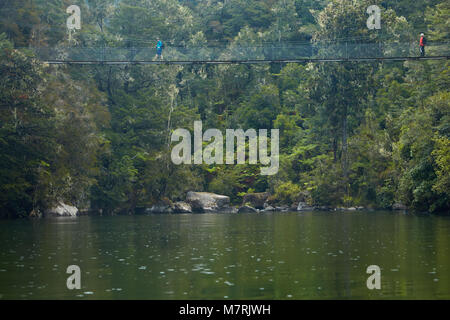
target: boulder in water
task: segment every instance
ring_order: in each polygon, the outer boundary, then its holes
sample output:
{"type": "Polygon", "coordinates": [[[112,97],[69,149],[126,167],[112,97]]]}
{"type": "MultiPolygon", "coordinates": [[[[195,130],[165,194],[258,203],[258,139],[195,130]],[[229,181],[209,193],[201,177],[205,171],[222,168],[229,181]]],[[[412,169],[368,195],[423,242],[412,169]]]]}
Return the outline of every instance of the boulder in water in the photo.
{"type": "Polygon", "coordinates": [[[272,212],[277,210],[273,207],[269,205],[266,205],[264,211],[267,212],[272,212]]]}
{"type": "Polygon", "coordinates": [[[173,211],[172,205],[169,203],[164,202],[160,202],[147,209],[146,208],[146,213],[172,213],[173,211]]]}
{"type": "Polygon", "coordinates": [[[191,192],[193,191],[187,193],[186,202],[191,205],[193,212],[205,213],[206,212],[210,213],[230,211],[231,210],[230,205],[230,199],[228,196],[220,195],[212,193],[204,192],[191,192]]]}
{"type": "Polygon", "coordinates": [[[315,209],[307,204],[308,203],[303,202],[299,202],[298,206],[297,207],[297,211],[310,211],[315,209]]]}
{"type": "Polygon", "coordinates": [[[238,210],[238,213],[257,213],[260,212],[256,209],[250,206],[246,205],[243,205],[245,206],[241,206],[238,210]]]}
{"type": "Polygon", "coordinates": [[[192,208],[190,204],[186,202],[177,202],[173,204],[175,205],[174,206],[173,211],[175,213],[192,213],[192,208]]]}

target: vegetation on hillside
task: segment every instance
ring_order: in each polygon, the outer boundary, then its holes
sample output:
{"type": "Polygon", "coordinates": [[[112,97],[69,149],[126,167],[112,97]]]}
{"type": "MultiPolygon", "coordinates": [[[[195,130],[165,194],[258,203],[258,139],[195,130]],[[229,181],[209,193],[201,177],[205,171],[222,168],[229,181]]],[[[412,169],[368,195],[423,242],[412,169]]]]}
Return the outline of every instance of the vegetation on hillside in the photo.
{"type": "Polygon", "coordinates": [[[446,61],[369,62],[244,65],[208,65],[50,66],[41,64],[26,47],[35,46],[154,47],[158,36],[168,45],[191,46],[204,44],[230,46],[236,43],[335,41],[346,39],[374,42],[417,41],[419,32],[426,32],[429,41],[448,41],[449,2],[442,0],[394,1],[368,0],[263,0],[257,1],[227,0],[98,0],[78,1],[83,13],[82,30],[73,34],[70,44],[65,27],[66,9],[74,1],[48,0],[3,0],[0,7],[0,216],[27,216],[34,208],[46,209],[61,200],[81,208],[103,209],[106,214],[133,213],[136,208],[147,206],[162,199],[182,200],[188,190],[217,192],[229,196],[238,204],[245,193],[270,191],[274,202],[290,204],[301,198],[316,206],[360,206],[386,209],[399,202],[419,211],[448,212],[450,205],[450,64],[446,61]],[[177,128],[193,128],[194,121],[202,119],[204,128],[280,129],[280,169],[277,175],[265,177],[255,165],[226,165],[176,166],[170,160],[170,133],[177,128]],[[369,31],[366,26],[366,8],[374,3],[382,6],[383,26],[381,30],[369,31]]]}

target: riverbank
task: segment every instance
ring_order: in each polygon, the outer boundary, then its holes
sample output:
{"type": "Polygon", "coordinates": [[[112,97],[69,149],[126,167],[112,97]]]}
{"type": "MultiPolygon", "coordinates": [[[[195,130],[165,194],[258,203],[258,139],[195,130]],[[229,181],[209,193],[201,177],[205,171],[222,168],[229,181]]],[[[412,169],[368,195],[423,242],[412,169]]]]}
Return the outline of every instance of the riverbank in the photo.
{"type": "MultiPolygon", "coordinates": [[[[326,212],[345,211],[349,212],[366,211],[386,210],[386,208],[368,208],[361,206],[351,206],[347,207],[337,206],[319,206],[311,204],[305,200],[304,195],[301,200],[288,204],[277,201],[270,193],[250,193],[243,196],[243,202],[239,205],[232,205],[228,196],[205,192],[194,192],[192,191],[187,193],[186,198],[181,201],[172,201],[168,199],[163,199],[148,207],[138,207],[131,209],[118,208],[112,211],[108,211],[101,209],[82,209],[60,202],[53,208],[41,211],[35,209],[29,216],[33,217],[84,216],[104,216],[144,214],[179,214],[224,213],[230,214],[251,213],[280,212],[302,212],[317,211],[326,212]]],[[[389,210],[407,212],[408,208],[402,204],[396,203],[389,210]]]]}

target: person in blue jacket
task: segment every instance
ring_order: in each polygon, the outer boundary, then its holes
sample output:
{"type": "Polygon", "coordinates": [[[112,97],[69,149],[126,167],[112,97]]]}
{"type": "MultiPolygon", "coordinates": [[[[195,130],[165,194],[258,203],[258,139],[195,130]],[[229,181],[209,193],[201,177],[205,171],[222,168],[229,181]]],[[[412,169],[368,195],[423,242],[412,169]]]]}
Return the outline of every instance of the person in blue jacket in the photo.
{"type": "Polygon", "coordinates": [[[163,57],[162,52],[164,48],[164,44],[158,37],[156,47],[156,54],[155,59],[158,59],[163,60],[163,57]]]}

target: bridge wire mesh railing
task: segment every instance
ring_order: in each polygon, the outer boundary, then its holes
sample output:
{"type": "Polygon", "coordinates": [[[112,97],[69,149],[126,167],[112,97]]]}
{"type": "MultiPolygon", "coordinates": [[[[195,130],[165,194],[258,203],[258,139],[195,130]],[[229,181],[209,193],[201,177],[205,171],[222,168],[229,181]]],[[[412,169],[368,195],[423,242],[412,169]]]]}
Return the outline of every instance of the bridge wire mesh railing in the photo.
{"type": "MultiPolygon", "coordinates": [[[[346,42],[344,43],[314,43],[308,44],[284,43],[277,43],[257,45],[249,45],[233,44],[229,46],[204,46],[188,47],[166,46],[163,51],[163,60],[170,62],[197,62],[220,61],[228,62],[239,61],[277,61],[327,59],[331,60],[354,59],[371,59],[405,57],[420,57],[419,45],[415,43],[358,43],[346,42]]],[[[32,48],[38,58],[45,61],[84,62],[131,62],[152,61],[156,59],[156,49],[151,47],[40,47],[32,48]]],[[[426,48],[426,56],[432,56],[441,57],[450,55],[450,42],[442,42],[438,43],[430,43],[426,48]]]]}

